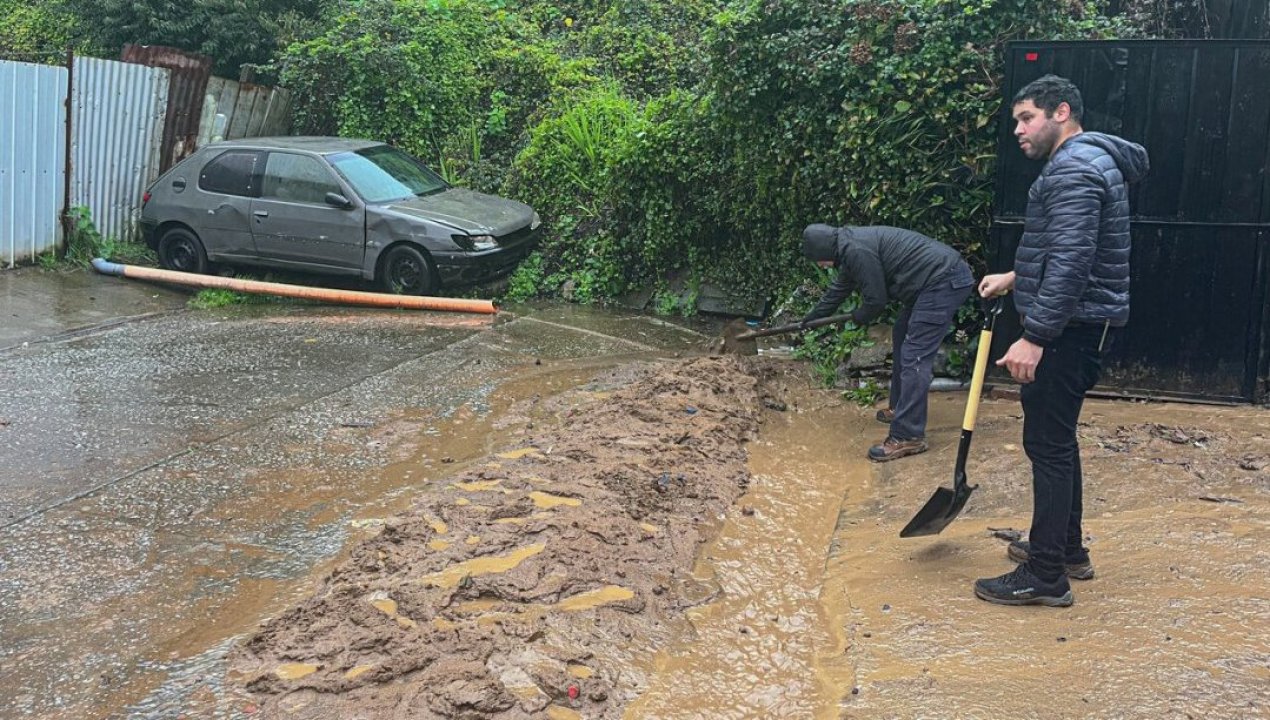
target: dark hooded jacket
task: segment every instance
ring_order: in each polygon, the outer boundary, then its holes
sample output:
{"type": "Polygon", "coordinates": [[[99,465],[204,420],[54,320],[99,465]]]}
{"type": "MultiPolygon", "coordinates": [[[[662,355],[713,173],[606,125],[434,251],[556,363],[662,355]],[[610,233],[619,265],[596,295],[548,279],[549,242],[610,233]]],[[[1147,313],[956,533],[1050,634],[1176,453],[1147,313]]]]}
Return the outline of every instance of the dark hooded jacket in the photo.
{"type": "Polygon", "coordinates": [[[938,241],[911,230],[884,226],[862,227],[816,224],[807,227],[804,233],[804,256],[813,261],[833,260],[838,273],[816,306],[803,320],[808,321],[831,315],[854,289],[859,289],[862,297],[860,306],[852,312],[852,320],[859,325],[865,325],[878,316],[891,299],[912,305],[921,291],[964,262],[957,251],[938,241]]]}
{"type": "Polygon", "coordinates": [[[1043,347],[1056,339],[1070,322],[1123,326],[1129,319],[1130,216],[1127,184],[1140,180],[1148,170],[1148,156],[1143,147],[1114,136],[1085,131],[1066,140],[1048,161],[1030,189],[1024,232],[1015,256],[1015,305],[1023,320],[1023,337],[1043,347]]]}

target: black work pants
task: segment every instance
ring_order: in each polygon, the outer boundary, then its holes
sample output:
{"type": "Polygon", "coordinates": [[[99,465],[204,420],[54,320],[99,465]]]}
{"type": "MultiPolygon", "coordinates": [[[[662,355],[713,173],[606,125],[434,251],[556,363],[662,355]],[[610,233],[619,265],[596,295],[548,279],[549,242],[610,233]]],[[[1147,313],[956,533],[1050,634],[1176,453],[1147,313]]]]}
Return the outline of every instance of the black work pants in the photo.
{"type": "Polygon", "coordinates": [[[1082,562],[1087,559],[1082,546],[1082,475],[1077,437],[1077,424],[1086,392],[1095,385],[1100,375],[1107,332],[1105,325],[1074,324],[1068,326],[1055,342],[1045,348],[1033,382],[1021,386],[1021,400],[1024,413],[1023,444],[1033,469],[1033,514],[1030,532],[1029,567],[1037,577],[1048,582],[1057,581],[1064,572],[1064,563],[1082,562]]]}

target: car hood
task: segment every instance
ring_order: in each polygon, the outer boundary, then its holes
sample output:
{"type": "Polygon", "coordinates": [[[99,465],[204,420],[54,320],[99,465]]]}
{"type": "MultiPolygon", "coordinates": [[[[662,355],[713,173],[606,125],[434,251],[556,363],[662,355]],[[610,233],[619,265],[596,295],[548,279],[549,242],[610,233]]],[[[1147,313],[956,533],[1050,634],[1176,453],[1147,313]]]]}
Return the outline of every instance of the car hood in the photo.
{"type": "Polygon", "coordinates": [[[450,188],[440,193],[396,201],[379,206],[382,211],[411,218],[416,218],[442,223],[471,235],[489,234],[500,236],[522,228],[532,222],[533,210],[528,205],[516,201],[489,195],[463,188],[450,188]]]}

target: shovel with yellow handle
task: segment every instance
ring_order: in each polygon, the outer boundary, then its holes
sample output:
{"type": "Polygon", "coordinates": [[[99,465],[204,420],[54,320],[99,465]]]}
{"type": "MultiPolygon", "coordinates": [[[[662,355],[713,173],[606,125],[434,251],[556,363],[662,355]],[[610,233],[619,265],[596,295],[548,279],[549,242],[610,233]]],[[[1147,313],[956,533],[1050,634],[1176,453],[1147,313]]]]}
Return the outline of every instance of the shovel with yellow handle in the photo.
{"type": "Polygon", "coordinates": [[[940,486],[934,494],[901,531],[900,536],[905,538],[938,534],[958,516],[976,486],[968,485],[965,467],[977,416],[978,407],[985,376],[995,322],[1003,307],[1003,299],[999,296],[989,301],[985,314],[979,339],[971,385],[963,420],[952,489],[940,486]]]}

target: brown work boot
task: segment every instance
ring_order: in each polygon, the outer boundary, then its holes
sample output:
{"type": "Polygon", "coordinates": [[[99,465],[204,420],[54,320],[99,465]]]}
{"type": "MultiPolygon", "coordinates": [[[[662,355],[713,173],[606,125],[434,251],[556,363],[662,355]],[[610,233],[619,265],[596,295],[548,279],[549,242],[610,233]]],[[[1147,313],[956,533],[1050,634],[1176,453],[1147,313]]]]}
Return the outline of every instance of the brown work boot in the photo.
{"type": "Polygon", "coordinates": [[[884,409],[879,409],[876,414],[876,420],[882,423],[889,424],[894,420],[895,414],[893,409],[886,408],[884,409]]]}
{"type": "Polygon", "coordinates": [[[928,445],[922,438],[903,440],[888,436],[883,443],[871,447],[868,451],[868,459],[875,462],[884,462],[908,456],[922,453],[928,451],[928,445]]]}

